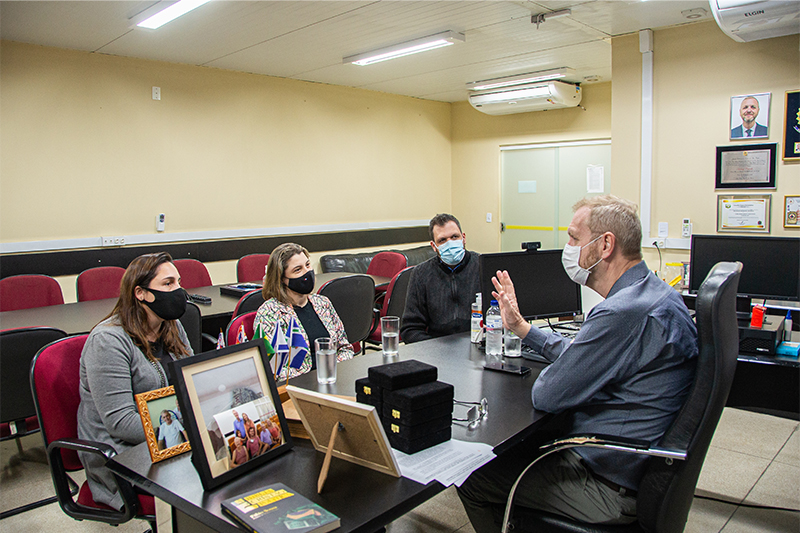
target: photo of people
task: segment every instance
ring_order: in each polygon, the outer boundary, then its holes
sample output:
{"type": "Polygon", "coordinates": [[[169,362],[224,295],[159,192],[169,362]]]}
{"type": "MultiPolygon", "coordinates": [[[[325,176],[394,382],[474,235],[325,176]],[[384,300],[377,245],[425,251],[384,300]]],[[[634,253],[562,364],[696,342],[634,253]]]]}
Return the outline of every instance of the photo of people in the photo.
{"type": "Polygon", "coordinates": [[[214,415],[214,419],[225,444],[227,448],[226,454],[230,462],[231,469],[283,443],[283,439],[277,423],[277,413],[271,401],[266,398],[261,398],[255,401],[239,405],[232,409],[214,415]]]}
{"type": "Polygon", "coordinates": [[[769,122],[770,100],[771,93],[763,93],[759,94],[735,96],[731,98],[730,131],[730,139],[745,140],[751,138],[767,138],[769,134],[769,122]]]}
{"type": "Polygon", "coordinates": [[[148,401],[147,405],[151,423],[157,440],[158,450],[163,450],[189,441],[185,429],[182,424],[179,408],[177,406],[176,395],[172,395],[148,401]]]}

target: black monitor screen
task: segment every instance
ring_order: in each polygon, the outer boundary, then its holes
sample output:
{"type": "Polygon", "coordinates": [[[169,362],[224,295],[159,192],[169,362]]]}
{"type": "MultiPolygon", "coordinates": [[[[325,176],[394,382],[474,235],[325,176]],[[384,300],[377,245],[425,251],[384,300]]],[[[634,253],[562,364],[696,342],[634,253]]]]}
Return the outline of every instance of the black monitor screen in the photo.
{"type": "Polygon", "coordinates": [[[490,280],[498,270],[507,270],[513,282],[520,311],[524,318],[530,320],[554,317],[573,317],[582,313],[581,287],[567,276],[561,261],[562,250],[539,250],[532,252],[513,252],[486,254],[480,255],[481,286],[484,317],[492,298],[491,292],[494,288],[490,280]]]}
{"type": "Polygon", "coordinates": [[[738,295],[755,298],[790,300],[800,300],[800,238],[786,237],[758,237],[703,235],[692,235],[690,269],[690,292],[696,292],[713,266],[720,261],[739,261],[744,265],[738,287],[738,295]]]}

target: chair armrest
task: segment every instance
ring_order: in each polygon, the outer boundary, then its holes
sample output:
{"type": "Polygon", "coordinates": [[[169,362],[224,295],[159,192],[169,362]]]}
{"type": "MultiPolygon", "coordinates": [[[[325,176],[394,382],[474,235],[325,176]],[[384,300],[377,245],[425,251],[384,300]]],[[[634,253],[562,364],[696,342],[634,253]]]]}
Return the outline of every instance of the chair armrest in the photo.
{"type": "Polygon", "coordinates": [[[138,499],[131,485],[114,474],[114,479],[124,504],[120,511],[82,506],[73,499],[74,492],[70,490],[70,478],[64,467],[61,449],[94,454],[104,457],[106,462],[117,454],[114,448],[108,444],[92,441],[71,438],[53,441],[46,447],[57,498],[61,507],[67,515],[79,520],[87,519],[105,522],[111,524],[118,524],[129,521],[137,514],[139,506],[138,499]]]}

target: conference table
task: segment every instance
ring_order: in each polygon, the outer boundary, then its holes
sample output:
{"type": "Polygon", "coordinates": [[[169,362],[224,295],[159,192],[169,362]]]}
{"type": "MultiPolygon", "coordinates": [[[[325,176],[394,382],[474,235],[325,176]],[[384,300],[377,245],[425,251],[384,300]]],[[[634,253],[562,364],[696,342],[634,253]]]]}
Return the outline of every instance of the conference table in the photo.
{"type": "MultiPolygon", "coordinates": [[[[91,329],[111,312],[117,300],[116,298],[81,302],[20,310],[0,312],[0,329],[11,329],[36,326],[47,326],[63,330],[69,335],[88,333],[91,329]]],[[[198,304],[203,322],[203,331],[215,337],[221,327],[224,330],[231,318],[239,297],[221,293],[220,288],[231,285],[229,284],[187,289],[188,293],[211,297],[211,304],[198,304]]],[[[316,274],[316,288],[321,287],[326,281],[355,274],[350,272],[332,272],[316,274]]],[[[388,283],[390,278],[378,276],[371,276],[377,286],[388,283]]]]}
{"type": "MultiPolygon", "coordinates": [[[[316,494],[317,479],[325,455],[314,450],[309,441],[295,439],[293,450],[214,490],[205,491],[187,453],[155,464],[151,463],[147,445],[143,443],[114,457],[107,466],[117,474],[172,506],[172,522],[175,531],[215,531],[235,533],[243,531],[221,513],[221,501],[277,482],[283,483],[341,518],[341,527],[337,532],[373,533],[381,527],[398,518],[446,488],[436,481],[423,485],[406,478],[395,478],[339,459],[333,458],[323,494],[316,494]]],[[[526,377],[483,370],[484,352],[471,343],[467,333],[400,346],[400,360],[415,359],[437,366],[439,380],[454,385],[456,400],[477,402],[484,398],[488,401],[488,414],[477,423],[453,422],[453,439],[490,444],[497,455],[535,431],[548,416],[531,408],[530,389],[544,365],[525,361],[532,370],[526,377]]],[[[384,364],[382,352],[373,352],[339,364],[337,382],[332,385],[318,385],[314,371],[292,379],[289,384],[320,392],[354,396],[355,380],[367,376],[369,367],[384,364]]],[[[453,416],[465,416],[457,410],[453,416]]]]}

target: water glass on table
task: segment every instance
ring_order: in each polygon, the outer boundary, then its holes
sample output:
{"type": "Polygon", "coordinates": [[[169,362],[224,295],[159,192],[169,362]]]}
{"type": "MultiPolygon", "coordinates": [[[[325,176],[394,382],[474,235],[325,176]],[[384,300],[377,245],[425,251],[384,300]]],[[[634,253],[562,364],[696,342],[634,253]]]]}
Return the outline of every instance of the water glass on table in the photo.
{"type": "Polygon", "coordinates": [[[505,341],[505,357],[521,357],[521,339],[513,331],[506,329],[504,341],[505,341]]]}
{"type": "Polygon", "coordinates": [[[398,356],[399,346],[399,317],[393,316],[385,316],[381,318],[382,349],[384,357],[393,358],[398,356]]]}
{"type": "Polygon", "coordinates": [[[336,382],[337,376],[336,364],[337,362],[337,343],[333,339],[326,337],[321,337],[314,341],[315,347],[315,351],[317,378],[318,384],[332,384],[336,382]]]}

